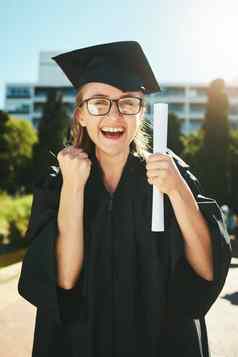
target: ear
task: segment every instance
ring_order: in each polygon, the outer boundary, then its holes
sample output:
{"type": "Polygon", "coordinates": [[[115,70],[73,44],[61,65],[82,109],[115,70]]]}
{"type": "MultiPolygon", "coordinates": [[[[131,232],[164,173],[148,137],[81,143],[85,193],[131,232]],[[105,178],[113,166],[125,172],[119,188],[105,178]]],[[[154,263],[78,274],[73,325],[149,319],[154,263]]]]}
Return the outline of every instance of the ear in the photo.
{"type": "Polygon", "coordinates": [[[86,120],[82,114],[82,112],[78,107],[76,110],[75,116],[77,120],[78,123],[83,127],[85,127],[87,125],[87,121],[86,120]]]}

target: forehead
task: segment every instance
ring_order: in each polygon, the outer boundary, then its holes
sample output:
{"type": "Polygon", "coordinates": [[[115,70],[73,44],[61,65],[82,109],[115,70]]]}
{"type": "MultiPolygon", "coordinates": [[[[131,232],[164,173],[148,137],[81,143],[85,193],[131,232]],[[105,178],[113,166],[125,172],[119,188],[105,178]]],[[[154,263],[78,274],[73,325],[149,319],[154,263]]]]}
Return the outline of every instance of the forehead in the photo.
{"type": "Polygon", "coordinates": [[[83,98],[89,97],[97,95],[103,95],[111,97],[119,97],[123,95],[130,94],[130,95],[143,96],[143,92],[141,91],[129,91],[127,92],[123,91],[117,87],[109,85],[105,83],[93,82],[92,82],[85,84],[81,89],[81,91],[83,98]]]}

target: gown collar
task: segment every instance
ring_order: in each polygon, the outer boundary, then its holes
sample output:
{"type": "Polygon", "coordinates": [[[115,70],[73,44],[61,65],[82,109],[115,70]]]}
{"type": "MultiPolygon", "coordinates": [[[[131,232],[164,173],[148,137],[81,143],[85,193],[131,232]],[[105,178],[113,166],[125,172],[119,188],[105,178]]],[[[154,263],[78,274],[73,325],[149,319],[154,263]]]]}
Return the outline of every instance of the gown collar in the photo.
{"type": "Polygon", "coordinates": [[[119,191],[121,186],[125,180],[128,176],[129,175],[133,173],[137,166],[140,159],[140,158],[136,157],[133,153],[129,152],[127,159],[122,170],[121,178],[120,179],[116,189],[114,192],[109,192],[106,188],[104,184],[103,177],[103,171],[101,167],[100,163],[97,158],[95,153],[90,154],[89,157],[92,163],[92,167],[91,178],[99,180],[101,185],[102,185],[107,194],[113,195],[118,191],[119,191]]]}

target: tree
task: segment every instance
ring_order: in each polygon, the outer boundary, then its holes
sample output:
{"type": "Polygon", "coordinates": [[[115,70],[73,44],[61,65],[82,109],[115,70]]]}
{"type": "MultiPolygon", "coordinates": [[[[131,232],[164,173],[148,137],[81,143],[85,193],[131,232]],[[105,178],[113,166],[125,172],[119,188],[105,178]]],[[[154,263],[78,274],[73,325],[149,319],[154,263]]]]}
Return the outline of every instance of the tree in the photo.
{"type": "Polygon", "coordinates": [[[203,166],[203,160],[201,156],[201,148],[203,143],[204,137],[204,133],[202,129],[200,129],[187,135],[182,135],[183,150],[181,155],[184,160],[191,166],[191,169],[194,175],[198,177],[202,187],[204,187],[204,183],[202,178],[201,180],[201,173],[203,166]]]}
{"type": "Polygon", "coordinates": [[[10,118],[6,112],[0,111],[0,175],[1,179],[0,186],[1,190],[6,188],[6,184],[8,180],[9,167],[8,152],[9,154],[8,145],[7,124],[10,118]]]}
{"type": "Polygon", "coordinates": [[[37,140],[37,135],[35,130],[32,126],[31,122],[23,119],[11,118],[6,113],[0,112],[0,128],[0,173],[1,179],[0,186],[1,190],[5,190],[10,194],[14,194],[18,191],[24,190],[24,188],[30,182],[29,172],[32,156],[32,146],[37,140]]]}
{"type": "Polygon", "coordinates": [[[230,172],[231,190],[230,203],[231,207],[237,211],[238,209],[238,192],[237,188],[238,180],[238,130],[232,130],[231,132],[230,153],[230,172]]]}
{"type": "Polygon", "coordinates": [[[204,138],[201,150],[201,156],[203,161],[201,173],[201,178],[205,185],[205,189],[218,200],[221,205],[228,202],[230,194],[229,167],[229,144],[230,138],[228,116],[229,104],[227,95],[225,92],[225,84],[223,79],[217,79],[212,81],[208,90],[208,98],[206,115],[203,126],[204,138]]]}
{"type": "Polygon", "coordinates": [[[43,111],[43,115],[39,122],[38,131],[38,143],[34,147],[33,152],[32,173],[34,182],[39,179],[37,178],[44,176],[49,170],[51,164],[54,163],[56,159],[49,153],[52,152],[56,155],[61,148],[63,143],[66,138],[69,125],[69,119],[66,112],[66,109],[62,101],[62,96],[61,92],[56,89],[51,88],[48,93],[48,97],[43,111]]]}
{"type": "Polygon", "coordinates": [[[181,130],[181,120],[173,113],[169,113],[168,118],[168,145],[166,145],[178,155],[180,155],[182,151],[183,147],[183,144],[181,138],[182,135],[181,130]]]}

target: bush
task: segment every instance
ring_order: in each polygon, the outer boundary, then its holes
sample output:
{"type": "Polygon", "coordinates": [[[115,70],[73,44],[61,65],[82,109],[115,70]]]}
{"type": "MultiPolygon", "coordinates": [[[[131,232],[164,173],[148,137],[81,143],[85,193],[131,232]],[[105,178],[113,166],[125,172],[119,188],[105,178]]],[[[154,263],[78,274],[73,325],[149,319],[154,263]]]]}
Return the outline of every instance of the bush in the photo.
{"type": "Polygon", "coordinates": [[[21,196],[17,195],[13,197],[9,195],[5,192],[0,192],[0,243],[12,243],[19,239],[24,239],[29,220],[32,202],[32,194],[21,196]]]}

